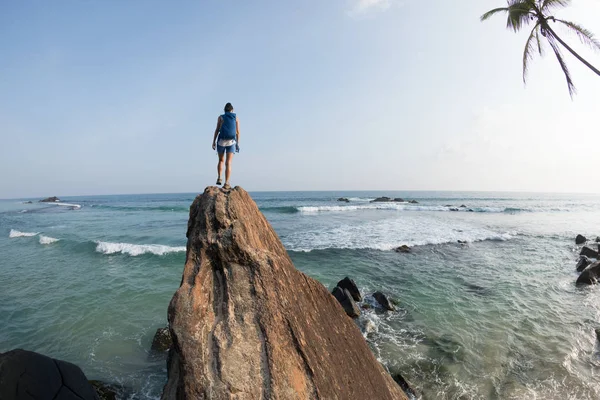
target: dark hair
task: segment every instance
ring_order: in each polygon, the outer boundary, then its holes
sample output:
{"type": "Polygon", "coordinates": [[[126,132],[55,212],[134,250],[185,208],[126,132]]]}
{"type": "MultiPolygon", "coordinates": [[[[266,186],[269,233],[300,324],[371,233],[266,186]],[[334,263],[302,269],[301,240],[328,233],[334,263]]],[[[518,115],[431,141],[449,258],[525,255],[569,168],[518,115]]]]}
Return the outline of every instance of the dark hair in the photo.
{"type": "Polygon", "coordinates": [[[227,103],[224,108],[224,111],[227,112],[231,112],[233,109],[233,107],[231,103],[227,103]]]}

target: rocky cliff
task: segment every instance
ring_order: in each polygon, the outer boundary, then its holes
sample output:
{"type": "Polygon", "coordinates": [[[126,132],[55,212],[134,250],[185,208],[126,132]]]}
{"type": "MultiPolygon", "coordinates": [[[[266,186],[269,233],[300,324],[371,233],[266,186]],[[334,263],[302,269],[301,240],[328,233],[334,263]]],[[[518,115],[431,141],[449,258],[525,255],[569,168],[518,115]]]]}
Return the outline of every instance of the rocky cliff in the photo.
{"type": "Polygon", "coordinates": [[[228,191],[211,186],[191,204],[186,259],[181,285],[171,300],[168,316],[174,343],[168,358],[168,380],[163,392],[163,399],[405,399],[405,395],[374,357],[356,325],[346,314],[340,305],[322,284],[296,270],[280,240],[248,194],[239,187],[228,191]]]}

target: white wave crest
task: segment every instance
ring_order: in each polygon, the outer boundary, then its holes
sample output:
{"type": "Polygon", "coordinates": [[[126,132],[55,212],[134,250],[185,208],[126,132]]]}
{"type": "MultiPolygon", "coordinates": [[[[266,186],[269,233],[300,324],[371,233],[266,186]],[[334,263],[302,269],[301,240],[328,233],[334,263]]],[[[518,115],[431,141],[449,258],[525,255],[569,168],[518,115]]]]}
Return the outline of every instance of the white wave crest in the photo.
{"type": "Polygon", "coordinates": [[[146,245],[144,244],[140,245],[136,244],[125,243],[97,242],[96,251],[103,254],[113,254],[118,253],[127,254],[131,256],[136,256],[149,253],[157,255],[163,255],[176,252],[182,252],[186,250],[186,246],[177,246],[175,247],[163,245],[151,244],[146,245]]]}
{"type": "Polygon", "coordinates": [[[58,239],[46,236],[40,235],[39,242],[40,244],[45,245],[49,244],[54,243],[60,240],[61,239],[58,239]]]}
{"type": "Polygon", "coordinates": [[[31,237],[35,236],[39,234],[39,232],[22,232],[17,230],[11,229],[10,233],[9,234],[9,238],[26,237],[31,237]]]}
{"type": "Polygon", "coordinates": [[[456,212],[501,213],[509,211],[521,211],[516,209],[509,209],[501,207],[473,207],[469,208],[463,207],[451,207],[439,205],[415,205],[406,203],[391,202],[387,203],[376,203],[357,205],[337,206],[301,206],[296,208],[300,213],[310,214],[328,212],[342,212],[364,210],[386,210],[409,211],[433,211],[456,212]]]}
{"type": "Polygon", "coordinates": [[[59,206],[70,207],[74,209],[80,209],[82,206],[78,204],[64,203],[58,202],[56,203],[51,203],[59,206]]]}

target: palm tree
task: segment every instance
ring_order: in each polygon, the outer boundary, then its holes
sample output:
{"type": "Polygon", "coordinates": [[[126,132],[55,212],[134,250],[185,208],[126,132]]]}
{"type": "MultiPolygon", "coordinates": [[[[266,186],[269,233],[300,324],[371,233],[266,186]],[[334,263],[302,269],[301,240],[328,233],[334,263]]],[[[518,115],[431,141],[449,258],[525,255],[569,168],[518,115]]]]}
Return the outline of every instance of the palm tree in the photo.
{"type": "Polygon", "coordinates": [[[543,47],[540,35],[544,37],[552,49],[566,77],[569,93],[572,97],[575,92],[575,87],[558,43],[565,48],[580,61],[593,71],[600,76],[600,71],[584,59],[562,40],[550,26],[550,22],[560,24],[577,35],[582,42],[596,50],[600,50],[600,43],[590,31],[575,23],[556,18],[549,14],[554,8],[569,6],[570,0],[507,0],[508,7],[493,9],[482,15],[481,21],[485,21],[495,14],[504,12],[508,14],[507,27],[517,32],[525,25],[534,22],[535,24],[526,43],[523,58],[523,79],[526,84],[529,60],[530,62],[536,49],[543,56],[543,47]]]}

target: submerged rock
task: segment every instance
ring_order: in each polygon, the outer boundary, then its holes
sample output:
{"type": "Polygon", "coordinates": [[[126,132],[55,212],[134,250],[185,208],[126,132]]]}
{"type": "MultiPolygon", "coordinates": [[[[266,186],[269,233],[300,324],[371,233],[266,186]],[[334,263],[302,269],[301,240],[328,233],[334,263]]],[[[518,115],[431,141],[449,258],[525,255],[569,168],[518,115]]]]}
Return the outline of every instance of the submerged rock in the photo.
{"type": "Polygon", "coordinates": [[[409,383],[400,373],[396,372],[397,373],[392,373],[392,376],[394,380],[402,389],[407,395],[414,399],[418,398],[416,392],[409,383]]]}
{"type": "Polygon", "coordinates": [[[375,202],[391,202],[395,201],[391,198],[385,196],[383,197],[379,197],[371,201],[372,203],[375,202]]]}
{"type": "Polygon", "coordinates": [[[80,368],[72,363],[55,359],[33,352],[19,349],[0,354],[0,399],[21,400],[39,400],[43,399],[62,400],[82,399],[87,400],[97,400],[98,398],[95,391],[80,368]]]}
{"type": "Polygon", "coordinates": [[[405,200],[401,198],[396,198],[395,197],[394,202],[405,202],[405,200]]]}
{"type": "Polygon", "coordinates": [[[587,240],[587,238],[580,234],[579,233],[576,237],[575,241],[577,245],[585,243],[587,240]]]}
{"type": "Polygon", "coordinates": [[[352,297],[355,301],[362,301],[362,296],[356,284],[353,280],[348,277],[343,278],[345,279],[340,280],[337,284],[337,286],[343,289],[347,289],[350,293],[352,297]]]}
{"type": "Polygon", "coordinates": [[[406,399],[405,395],[375,358],[356,324],[346,315],[338,302],[322,284],[295,269],[285,248],[270,225],[247,193],[239,187],[226,191],[211,186],[192,203],[188,225],[186,261],[180,286],[170,303],[168,317],[174,344],[168,356],[168,378],[161,399],[375,399],[383,400],[406,399]]]}
{"type": "Polygon", "coordinates": [[[407,245],[403,245],[398,247],[393,251],[400,253],[409,253],[411,252],[411,248],[407,245]]]}
{"type": "Polygon", "coordinates": [[[592,258],[598,259],[599,257],[599,253],[596,251],[586,246],[585,246],[581,249],[580,254],[580,255],[592,258]]]}
{"type": "Polygon", "coordinates": [[[578,278],[576,282],[577,285],[590,284],[597,284],[600,277],[600,262],[595,262],[585,269],[583,271],[578,278]]]}
{"type": "Polygon", "coordinates": [[[347,198],[341,197],[343,198],[338,198],[337,201],[340,202],[347,202],[347,203],[351,201],[347,198]]]}
{"type": "Polygon", "coordinates": [[[409,203],[414,204],[418,204],[419,202],[413,199],[414,200],[410,200],[409,203]]]}
{"type": "Polygon", "coordinates": [[[395,309],[394,305],[392,304],[386,295],[379,291],[376,292],[372,294],[373,298],[386,310],[390,311],[394,311],[395,309]]]}
{"type": "Polygon", "coordinates": [[[116,400],[120,399],[125,398],[125,391],[123,387],[119,385],[107,383],[102,381],[96,380],[90,380],[89,382],[95,390],[100,400],[116,400]]]}
{"type": "Polygon", "coordinates": [[[592,263],[592,262],[588,257],[584,256],[580,256],[578,263],[576,265],[576,271],[579,272],[583,271],[586,267],[592,263]]]}
{"type": "Polygon", "coordinates": [[[172,338],[168,326],[163,328],[158,328],[154,336],[151,347],[151,350],[157,352],[163,352],[168,351],[172,344],[172,338]]]}
{"type": "Polygon", "coordinates": [[[39,200],[39,202],[58,202],[61,200],[57,197],[53,196],[54,197],[49,197],[42,200],[39,200]]]}

